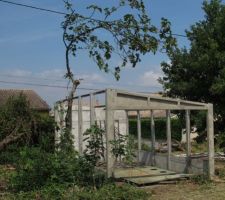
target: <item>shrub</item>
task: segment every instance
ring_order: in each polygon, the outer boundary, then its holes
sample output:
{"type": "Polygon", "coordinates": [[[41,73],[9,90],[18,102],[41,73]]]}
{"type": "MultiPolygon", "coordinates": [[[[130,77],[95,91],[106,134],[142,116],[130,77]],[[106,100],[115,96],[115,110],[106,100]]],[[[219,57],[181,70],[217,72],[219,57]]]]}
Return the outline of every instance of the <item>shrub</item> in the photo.
{"type": "Polygon", "coordinates": [[[111,150],[113,154],[116,158],[116,161],[118,161],[118,157],[120,160],[121,161],[123,157],[123,161],[127,164],[132,164],[133,160],[135,157],[135,140],[133,136],[131,135],[126,135],[118,134],[116,138],[114,140],[110,141],[111,145],[112,145],[112,149],[111,150]]]}
{"type": "Polygon", "coordinates": [[[85,131],[84,136],[86,136],[83,141],[87,141],[86,149],[84,150],[84,154],[89,161],[93,163],[94,167],[100,160],[100,159],[104,159],[104,155],[105,149],[103,139],[105,131],[102,129],[97,126],[99,125],[92,125],[90,128],[85,131]]]}
{"type": "Polygon", "coordinates": [[[49,153],[44,151],[40,148],[24,148],[20,153],[20,160],[16,168],[17,173],[13,177],[11,181],[11,188],[16,191],[28,191],[32,190],[39,189],[47,184],[63,184],[67,185],[76,184],[82,186],[89,186],[98,187],[103,184],[105,180],[105,176],[100,172],[96,172],[92,163],[88,161],[85,157],[78,156],[76,152],[68,154],[62,151],[54,153],[49,153]]]}
{"type": "Polygon", "coordinates": [[[11,141],[4,145],[0,153],[0,164],[14,164],[17,162],[19,155],[19,151],[21,147],[28,146],[37,146],[44,150],[48,152],[53,152],[55,148],[54,144],[55,124],[54,119],[49,116],[32,111],[29,106],[29,102],[27,101],[25,96],[21,94],[22,95],[10,97],[4,105],[0,107],[0,139],[1,141],[10,135],[11,141]]]}

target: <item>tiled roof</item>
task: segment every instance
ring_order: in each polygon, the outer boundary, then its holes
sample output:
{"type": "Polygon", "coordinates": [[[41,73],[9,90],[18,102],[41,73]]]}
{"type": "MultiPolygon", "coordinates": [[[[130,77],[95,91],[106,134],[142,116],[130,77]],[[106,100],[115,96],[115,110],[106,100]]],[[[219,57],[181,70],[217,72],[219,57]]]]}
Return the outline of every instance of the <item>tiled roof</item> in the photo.
{"type": "Polygon", "coordinates": [[[31,109],[42,111],[46,111],[51,109],[50,108],[48,104],[35,92],[32,90],[27,90],[9,89],[0,89],[0,105],[4,105],[8,99],[9,97],[16,96],[20,95],[21,93],[26,96],[26,97],[30,104],[31,109]]]}

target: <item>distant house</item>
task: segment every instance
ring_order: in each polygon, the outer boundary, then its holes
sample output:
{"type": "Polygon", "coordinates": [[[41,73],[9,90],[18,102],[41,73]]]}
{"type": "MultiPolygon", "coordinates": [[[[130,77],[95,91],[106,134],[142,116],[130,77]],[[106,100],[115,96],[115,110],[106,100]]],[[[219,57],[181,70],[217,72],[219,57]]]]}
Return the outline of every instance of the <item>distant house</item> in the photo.
{"type": "Polygon", "coordinates": [[[30,108],[36,111],[40,112],[47,113],[50,111],[50,107],[49,106],[35,91],[31,90],[27,90],[9,89],[0,89],[0,106],[4,105],[10,97],[14,96],[18,96],[21,94],[25,95],[30,105],[30,108]]]}

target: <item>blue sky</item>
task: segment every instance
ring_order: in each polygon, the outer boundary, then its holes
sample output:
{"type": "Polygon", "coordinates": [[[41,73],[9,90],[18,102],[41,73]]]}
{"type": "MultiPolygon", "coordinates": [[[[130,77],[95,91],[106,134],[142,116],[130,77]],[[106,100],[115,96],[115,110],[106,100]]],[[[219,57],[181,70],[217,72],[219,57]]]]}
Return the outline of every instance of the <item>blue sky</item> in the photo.
{"type": "MultiPolygon", "coordinates": [[[[65,70],[65,49],[62,40],[62,31],[59,24],[64,20],[62,15],[44,12],[7,4],[0,2],[0,11],[1,15],[0,20],[0,81],[17,82],[23,82],[37,84],[61,86],[66,86],[67,84],[63,77],[65,70]]],[[[89,88],[97,88],[101,89],[109,87],[120,88],[133,91],[150,92],[155,92],[163,89],[157,81],[158,77],[163,76],[160,67],[160,62],[169,60],[165,54],[158,53],[155,55],[149,55],[145,56],[135,69],[128,67],[122,71],[120,82],[115,81],[112,74],[105,74],[99,71],[96,65],[84,54],[80,54],[72,63],[72,67],[75,74],[79,77],[83,78],[84,80],[80,87],[89,88]]],[[[185,29],[188,29],[192,24],[204,18],[204,14],[201,8],[202,4],[202,0],[146,0],[146,6],[153,23],[158,26],[161,18],[164,17],[170,20],[172,24],[172,29],[174,33],[185,34],[185,29]]],[[[65,97],[69,91],[65,88],[50,88],[46,87],[4,83],[0,82],[0,88],[34,89],[37,93],[51,105],[56,101],[65,97]]],[[[15,2],[27,4],[39,7],[65,12],[64,3],[60,0],[11,0],[15,2]]],[[[77,10],[85,14],[86,12],[84,8],[89,4],[94,2],[102,5],[112,1],[93,0],[72,0],[73,3],[77,10]]],[[[188,41],[184,38],[178,38],[179,46],[188,46],[188,41]]],[[[85,93],[89,91],[79,90],[78,93],[85,93]]],[[[112,62],[120,62],[116,60],[112,62]]]]}

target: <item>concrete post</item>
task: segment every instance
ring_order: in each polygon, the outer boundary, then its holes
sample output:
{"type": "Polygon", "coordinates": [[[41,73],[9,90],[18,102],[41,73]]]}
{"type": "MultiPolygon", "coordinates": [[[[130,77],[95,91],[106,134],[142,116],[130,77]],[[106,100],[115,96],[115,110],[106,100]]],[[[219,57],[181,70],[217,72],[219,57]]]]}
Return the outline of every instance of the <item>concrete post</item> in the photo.
{"type": "Polygon", "coordinates": [[[151,146],[152,156],[151,165],[154,166],[155,166],[155,125],[154,118],[154,114],[153,110],[149,111],[151,112],[151,146]]]}
{"type": "Polygon", "coordinates": [[[128,112],[130,111],[125,111],[126,113],[126,130],[128,136],[129,134],[129,117],[128,112]]]}
{"type": "Polygon", "coordinates": [[[190,110],[185,110],[186,127],[186,172],[189,173],[191,161],[190,157],[191,155],[191,146],[190,131],[191,133],[190,127],[191,129],[190,124],[190,110]]]}
{"type": "Polygon", "coordinates": [[[170,110],[166,110],[167,126],[167,152],[168,150],[167,154],[168,152],[167,157],[167,169],[170,170],[171,170],[171,151],[172,153],[171,146],[171,123],[170,114],[170,110]]]}
{"type": "Polygon", "coordinates": [[[78,135],[79,149],[79,153],[82,154],[83,152],[83,122],[82,107],[82,99],[80,96],[78,99],[78,135]]]}
{"type": "Polygon", "coordinates": [[[209,179],[213,179],[214,173],[215,175],[214,158],[214,125],[213,108],[213,104],[208,104],[207,121],[207,132],[208,150],[208,175],[209,179]]]}
{"type": "Polygon", "coordinates": [[[112,149],[112,147],[110,143],[114,138],[114,112],[111,108],[111,104],[113,101],[114,92],[109,89],[107,89],[106,92],[106,156],[107,172],[107,176],[108,178],[113,176],[114,166],[115,159],[111,151],[112,149]]]}
{"type": "Polygon", "coordinates": [[[95,106],[94,108],[95,104],[95,98],[93,94],[90,94],[90,126],[95,124],[95,106]]]}
{"type": "Polygon", "coordinates": [[[141,120],[140,111],[137,111],[137,123],[138,137],[138,161],[140,164],[141,160],[141,156],[140,158],[141,150],[141,120]]]}

